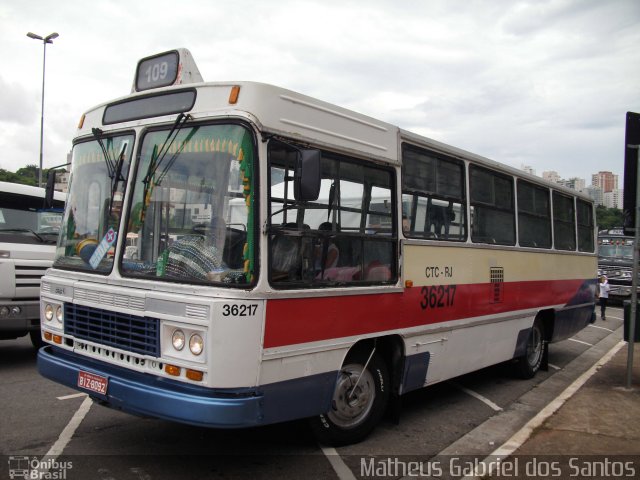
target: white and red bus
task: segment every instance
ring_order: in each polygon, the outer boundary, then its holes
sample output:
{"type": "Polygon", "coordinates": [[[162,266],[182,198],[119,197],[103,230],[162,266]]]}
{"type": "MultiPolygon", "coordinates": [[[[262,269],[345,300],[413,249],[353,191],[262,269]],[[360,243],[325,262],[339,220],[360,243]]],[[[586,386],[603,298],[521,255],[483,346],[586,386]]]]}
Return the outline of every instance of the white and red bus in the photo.
{"type": "Polygon", "coordinates": [[[408,392],[500,362],[511,362],[522,377],[532,377],[542,365],[547,344],[573,335],[593,319],[596,265],[593,203],[585,196],[500,164],[357,113],[285,89],[258,83],[204,83],[190,54],[183,48],[140,60],[131,94],[85,112],[74,141],[70,189],[54,266],[43,279],[41,294],[42,333],[49,344],[39,352],[39,371],[48,378],[88,393],[102,404],[131,413],[218,428],[248,427],[308,417],[322,441],[335,444],[357,442],[370,433],[390,403],[408,392]]]}

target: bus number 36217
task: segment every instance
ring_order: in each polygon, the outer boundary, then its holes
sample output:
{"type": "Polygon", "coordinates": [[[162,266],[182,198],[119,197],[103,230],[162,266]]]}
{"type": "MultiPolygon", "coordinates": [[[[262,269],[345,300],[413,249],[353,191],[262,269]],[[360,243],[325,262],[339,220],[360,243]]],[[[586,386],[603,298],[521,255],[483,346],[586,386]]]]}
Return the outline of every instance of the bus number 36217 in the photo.
{"type": "Polygon", "coordinates": [[[424,311],[428,308],[434,309],[437,308],[451,307],[454,305],[455,295],[457,287],[456,285],[448,285],[446,286],[440,285],[438,286],[424,286],[421,290],[421,307],[424,311]]]}
{"type": "Polygon", "coordinates": [[[255,316],[258,306],[257,304],[243,305],[233,305],[225,304],[222,308],[222,312],[223,316],[255,316]]]}

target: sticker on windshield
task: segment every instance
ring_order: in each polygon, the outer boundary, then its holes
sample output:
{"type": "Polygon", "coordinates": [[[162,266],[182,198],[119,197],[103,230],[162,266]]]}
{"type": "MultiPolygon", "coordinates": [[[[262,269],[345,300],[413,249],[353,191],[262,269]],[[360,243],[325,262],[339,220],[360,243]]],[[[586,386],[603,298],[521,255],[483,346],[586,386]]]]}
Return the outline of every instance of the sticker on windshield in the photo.
{"type": "Polygon", "coordinates": [[[93,269],[96,269],[104,257],[115,241],[117,237],[117,233],[111,227],[106,233],[99,245],[94,252],[89,261],[89,263],[93,269]]]}

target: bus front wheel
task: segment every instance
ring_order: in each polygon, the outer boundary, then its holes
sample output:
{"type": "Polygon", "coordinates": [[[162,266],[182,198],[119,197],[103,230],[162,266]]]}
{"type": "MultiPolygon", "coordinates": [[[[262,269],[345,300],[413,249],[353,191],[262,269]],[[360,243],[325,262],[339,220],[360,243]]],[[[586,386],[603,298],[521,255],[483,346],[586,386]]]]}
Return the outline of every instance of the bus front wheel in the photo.
{"type": "Polygon", "coordinates": [[[388,369],[385,362],[373,351],[364,349],[349,353],[339,373],[335,386],[331,407],[329,411],[311,419],[311,426],[319,441],[324,444],[335,446],[347,445],[359,442],[368,436],[384,414],[388,402],[390,385],[388,369]]]}

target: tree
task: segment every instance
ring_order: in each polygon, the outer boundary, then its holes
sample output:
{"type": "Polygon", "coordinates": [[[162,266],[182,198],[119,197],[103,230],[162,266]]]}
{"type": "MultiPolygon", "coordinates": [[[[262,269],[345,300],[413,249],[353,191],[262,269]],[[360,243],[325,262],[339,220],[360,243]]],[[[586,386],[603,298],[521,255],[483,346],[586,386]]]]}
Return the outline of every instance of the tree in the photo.
{"type": "MultiPolygon", "coordinates": [[[[15,173],[0,168],[0,181],[36,186],[38,185],[38,166],[33,164],[18,169],[15,173]]],[[[43,178],[46,179],[48,170],[43,168],[43,178]]]]}
{"type": "Polygon", "coordinates": [[[623,223],[623,211],[620,209],[612,208],[608,208],[599,204],[596,208],[596,219],[597,225],[599,229],[609,229],[618,227],[622,227],[623,223]]]}
{"type": "Polygon", "coordinates": [[[0,181],[8,182],[13,183],[24,183],[21,181],[23,177],[21,177],[15,173],[2,169],[0,169],[0,181]]]}

